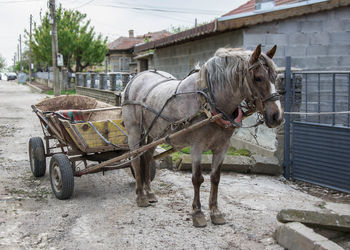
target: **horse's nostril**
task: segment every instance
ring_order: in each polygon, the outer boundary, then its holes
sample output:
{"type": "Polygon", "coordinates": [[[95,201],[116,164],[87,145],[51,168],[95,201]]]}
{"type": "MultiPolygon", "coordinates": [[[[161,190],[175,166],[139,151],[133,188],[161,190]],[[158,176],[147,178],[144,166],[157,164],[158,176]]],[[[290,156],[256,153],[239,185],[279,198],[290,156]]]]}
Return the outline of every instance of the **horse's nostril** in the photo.
{"type": "Polygon", "coordinates": [[[279,113],[277,112],[275,113],[274,113],[272,117],[274,121],[278,121],[279,119],[279,113]]]}

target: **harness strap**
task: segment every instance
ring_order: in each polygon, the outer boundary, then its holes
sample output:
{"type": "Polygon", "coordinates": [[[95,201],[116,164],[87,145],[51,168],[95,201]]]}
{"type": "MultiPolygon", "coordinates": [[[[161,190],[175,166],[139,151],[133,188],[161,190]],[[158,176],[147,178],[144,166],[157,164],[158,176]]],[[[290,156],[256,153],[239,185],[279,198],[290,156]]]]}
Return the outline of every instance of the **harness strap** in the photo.
{"type": "Polygon", "coordinates": [[[146,73],[150,72],[161,76],[165,78],[169,79],[169,77],[163,75],[156,70],[151,70],[147,71],[143,71],[139,73],[130,80],[125,89],[124,95],[124,99],[125,101],[129,100],[129,92],[132,82],[138,77],[146,73]]]}
{"type": "MultiPolygon", "coordinates": [[[[143,107],[157,115],[158,115],[159,112],[158,112],[152,108],[152,107],[147,104],[143,102],[135,101],[127,100],[129,101],[124,101],[122,105],[122,106],[129,105],[139,105],[143,107]]],[[[173,122],[174,121],[170,118],[163,115],[160,115],[158,116],[165,120],[169,122],[173,122]]]]}
{"type": "Polygon", "coordinates": [[[173,80],[177,80],[173,78],[169,78],[164,80],[163,80],[155,84],[149,89],[147,93],[143,99],[143,102],[146,102],[147,98],[153,89],[162,84],[163,83],[168,82],[173,80]]]}

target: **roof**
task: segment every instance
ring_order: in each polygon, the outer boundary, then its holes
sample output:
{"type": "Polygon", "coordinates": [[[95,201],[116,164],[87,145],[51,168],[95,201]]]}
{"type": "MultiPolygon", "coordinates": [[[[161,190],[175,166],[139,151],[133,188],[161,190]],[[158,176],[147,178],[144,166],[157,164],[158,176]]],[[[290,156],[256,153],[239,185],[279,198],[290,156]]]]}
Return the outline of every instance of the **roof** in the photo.
{"type": "Polygon", "coordinates": [[[130,49],[136,45],[137,44],[142,42],[143,40],[143,38],[137,38],[123,37],[119,37],[114,41],[108,44],[108,49],[111,50],[125,50],[130,49]]]}
{"type": "MultiPolygon", "coordinates": [[[[150,49],[153,49],[203,38],[212,35],[262,23],[285,19],[289,18],[332,9],[350,5],[350,1],[340,0],[318,0],[298,1],[286,0],[274,0],[278,2],[274,8],[267,10],[263,10],[244,12],[231,15],[227,15],[228,13],[221,17],[210,23],[187,30],[167,37],[152,41],[148,43],[140,44],[135,45],[134,50],[136,53],[150,49]]],[[[248,3],[253,0],[246,2],[248,3]]],[[[235,10],[242,7],[243,5],[235,10]]]]}
{"type": "Polygon", "coordinates": [[[203,25],[175,34],[159,39],[135,46],[134,51],[137,52],[143,51],[149,49],[155,48],[160,46],[164,46],[170,44],[175,43],[182,40],[190,39],[194,37],[212,33],[215,29],[215,22],[213,22],[203,25]]]}
{"type": "Polygon", "coordinates": [[[140,36],[132,37],[120,37],[108,44],[108,49],[111,50],[127,50],[131,49],[137,44],[143,43],[148,37],[151,41],[166,37],[170,35],[172,35],[173,34],[167,31],[163,30],[162,31],[154,32],[149,32],[146,34],[140,36]]]}
{"type": "MultiPolygon", "coordinates": [[[[250,0],[245,3],[237,8],[223,15],[224,16],[228,16],[241,13],[250,12],[254,11],[255,9],[255,0],[250,0]]],[[[277,6],[290,3],[299,2],[303,0],[275,0],[275,6],[277,6]]]]}

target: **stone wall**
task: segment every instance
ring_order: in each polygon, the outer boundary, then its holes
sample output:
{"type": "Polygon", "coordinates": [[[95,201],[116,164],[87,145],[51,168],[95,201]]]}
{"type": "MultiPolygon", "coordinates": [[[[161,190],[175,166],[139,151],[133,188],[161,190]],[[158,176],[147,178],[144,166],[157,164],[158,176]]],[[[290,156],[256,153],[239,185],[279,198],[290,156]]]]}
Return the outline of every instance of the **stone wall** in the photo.
{"type": "Polygon", "coordinates": [[[274,60],[278,66],[285,67],[285,56],[292,56],[292,67],[296,67],[308,70],[350,70],[350,7],[344,7],[328,11],[320,12],[278,21],[256,25],[243,29],[243,47],[246,49],[254,49],[258,43],[262,43],[264,52],[276,43],[278,47],[274,60]]]}
{"type": "Polygon", "coordinates": [[[201,65],[211,57],[212,57],[217,49],[225,46],[230,47],[242,47],[242,40],[243,38],[241,30],[220,34],[202,39],[163,48],[159,48],[155,50],[153,58],[153,67],[158,70],[166,71],[172,74],[179,79],[183,79],[198,63],[201,65]]]}

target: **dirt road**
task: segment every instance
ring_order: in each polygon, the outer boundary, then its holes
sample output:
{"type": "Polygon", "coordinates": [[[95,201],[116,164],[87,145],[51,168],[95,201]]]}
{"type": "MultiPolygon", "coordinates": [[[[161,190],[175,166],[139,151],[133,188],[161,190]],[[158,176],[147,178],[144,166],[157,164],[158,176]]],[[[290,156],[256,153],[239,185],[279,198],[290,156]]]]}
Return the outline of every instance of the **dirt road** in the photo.
{"type": "MultiPolygon", "coordinates": [[[[227,225],[215,226],[209,222],[207,227],[202,229],[194,228],[190,217],[192,197],[193,192],[190,173],[174,172],[167,170],[159,170],[153,184],[154,190],[158,197],[159,202],[149,208],[138,208],[135,203],[134,181],[126,170],[121,170],[90,175],[75,179],[75,189],[72,199],[64,201],[58,200],[52,194],[47,172],[43,178],[35,179],[30,172],[28,157],[28,139],[33,136],[42,136],[38,119],[31,111],[30,105],[38,102],[44,95],[30,93],[28,87],[11,82],[0,81],[0,249],[173,249],[283,249],[273,240],[273,233],[279,224],[276,219],[277,212],[284,208],[293,208],[350,212],[350,205],[329,202],[299,191],[296,185],[285,181],[282,177],[271,177],[230,173],[223,173],[219,189],[219,201],[222,211],[226,213],[227,225]]],[[[203,209],[208,218],[209,177],[206,173],[204,183],[201,189],[203,209]]]]}

